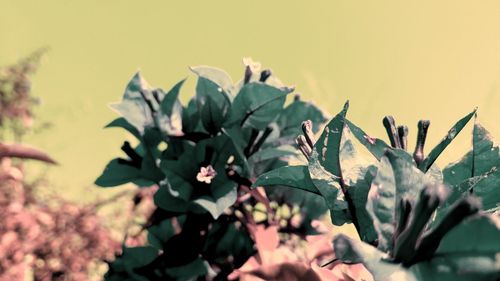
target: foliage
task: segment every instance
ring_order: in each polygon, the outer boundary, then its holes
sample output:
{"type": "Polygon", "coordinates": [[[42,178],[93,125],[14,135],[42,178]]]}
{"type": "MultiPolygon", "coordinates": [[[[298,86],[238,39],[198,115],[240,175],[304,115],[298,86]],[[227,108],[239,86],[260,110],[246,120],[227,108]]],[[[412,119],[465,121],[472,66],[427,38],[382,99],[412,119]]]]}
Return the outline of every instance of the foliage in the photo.
{"type": "Polygon", "coordinates": [[[46,53],[47,49],[43,48],[34,52],[30,55],[22,59],[16,64],[0,68],[0,126],[2,134],[7,130],[11,130],[17,142],[32,126],[33,120],[33,106],[39,103],[38,99],[31,95],[31,75],[37,71],[42,56],[46,53]]]}
{"type": "MultiPolygon", "coordinates": [[[[35,148],[20,143],[0,144],[0,233],[0,280],[35,280],[39,281],[50,280],[96,280],[91,275],[103,260],[110,260],[119,249],[119,242],[113,238],[109,229],[105,227],[97,213],[98,207],[107,202],[100,202],[88,205],[80,205],[72,203],[57,196],[47,198],[39,196],[38,190],[43,187],[40,180],[28,184],[25,180],[25,174],[22,161],[30,159],[44,162],[48,164],[55,164],[54,160],[47,154],[35,148]]],[[[42,51],[38,51],[18,64],[0,69],[0,129],[4,132],[11,131],[18,142],[31,123],[33,99],[30,94],[30,83],[29,75],[35,70],[42,51]]]]}
{"type": "Polygon", "coordinates": [[[314,106],[297,98],[285,108],[285,99],[294,89],[284,86],[270,70],[261,70],[259,64],[247,59],[243,80],[235,84],[225,72],[220,69],[204,66],[190,68],[197,77],[196,94],[187,105],[182,105],[179,96],[184,79],[167,91],[150,87],[140,73],[135,74],[126,88],[122,101],[111,106],[122,116],[106,126],[123,128],[136,138],[137,146],[125,141],[122,148],[127,156],[111,160],[95,183],[103,187],[111,187],[129,183],[142,187],[155,185],[159,187],[153,198],[157,208],[142,227],[148,232],[148,243],[137,247],[124,247],[122,252],[111,265],[105,280],[223,280],[255,253],[254,244],[248,225],[259,224],[278,227],[280,233],[304,235],[316,232],[310,223],[326,210],[313,196],[302,196],[298,193],[284,190],[272,189],[268,192],[249,189],[257,176],[272,169],[285,166],[289,159],[297,157],[294,147],[294,138],[300,131],[300,124],[307,119],[313,120],[316,127],[310,129],[317,132],[319,124],[325,121],[323,114],[314,106]]]}
{"type": "Polygon", "coordinates": [[[500,198],[498,166],[500,161],[499,149],[487,131],[476,121],[474,125],[472,149],[460,161],[450,164],[442,170],[434,163],[437,158],[471,119],[477,115],[475,110],[457,122],[438,145],[424,158],[424,147],[429,121],[422,120],[418,124],[417,143],[413,155],[407,152],[408,127],[398,126],[390,115],[383,119],[390,141],[390,145],[379,139],[371,137],[346,118],[348,103],[329,123],[316,143],[306,125],[303,134],[297,140],[303,153],[309,160],[308,166],[287,166],[269,172],[261,176],[253,185],[286,185],[308,191],[323,197],[330,210],[333,224],[353,223],[362,241],[353,240],[344,235],[339,235],[333,240],[336,258],[345,263],[362,263],[373,275],[375,280],[498,280],[500,276],[499,255],[500,220],[498,213],[500,198]]]}

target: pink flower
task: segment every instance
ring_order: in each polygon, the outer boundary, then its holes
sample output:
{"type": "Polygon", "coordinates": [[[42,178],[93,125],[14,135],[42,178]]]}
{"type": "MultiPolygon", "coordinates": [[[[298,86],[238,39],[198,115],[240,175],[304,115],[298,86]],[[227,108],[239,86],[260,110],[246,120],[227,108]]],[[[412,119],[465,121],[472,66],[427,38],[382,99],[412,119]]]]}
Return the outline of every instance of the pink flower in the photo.
{"type": "Polygon", "coordinates": [[[200,182],[204,182],[208,184],[210,184],[212,180],[217,174],[214,168],[210,165],[206,166],[208,167],[201,167],[200,171],[197,175],[196,179],[200,182]]]}

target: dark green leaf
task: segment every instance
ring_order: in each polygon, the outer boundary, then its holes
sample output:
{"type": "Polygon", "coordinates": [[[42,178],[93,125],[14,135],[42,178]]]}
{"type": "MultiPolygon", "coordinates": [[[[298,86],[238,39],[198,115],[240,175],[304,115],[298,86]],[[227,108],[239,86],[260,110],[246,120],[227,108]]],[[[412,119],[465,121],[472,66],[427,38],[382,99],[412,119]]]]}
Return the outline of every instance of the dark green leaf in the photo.
{"type": "Polygon", "coordinates": [[[368,136],[362,129],[358,127],[350,121],[346,119],[346,123],[352,133],[360,143],[364,145],[373,156],[379,161],[384,154],[386,149],[391,148],[385,142],[379,139],[368,136]]]}
{"type": "Polygon", "coordinates": [[[446,202],[446,206],[450,205],[464,194],[472,193],[481,199],[485,210],[494,209],[500,205],[500,194],[499,190],[500,182],[500,172],[498,168],[500,165],[500,153],[499,146],[495,144],[489,132],[477,122],[474,124],[473,137],[473,149],[466,154],[461,160],[446,167],[443,172],[445,182],[451,186],[451,193],[446,202]]]}
{"type": "Polygon", "coordinates": [[[313,183],[309,175],[309,171],[307,166],[285,166],[280,168],[270,171],[260,176],[254,184],[253,187],[262,186],[272,186],[276,185],[281,186],[287,186],[295,188],[304,190],[318,195],[321,195],[317,188],[313,183]]]}
{"type": "Polygon", "coordinates": [[[234,100],[229,117],[224,125],[225,127],[238,126],[250,126],[260,130],[264,129],[273,121],[277,118],[282,109],[287,95],[291,93],[294,89],[284,88],[282,89],[273,87],[259,82],[252,82],[245,85],[240,91],[234,100]]]}
{"type": "Polygon", "coordinates": [[[150,127],[154,126],[154,121],[152,109],[151,107],[158,106],[151,92],[151,89],[149,85],[139,73],[136,73],[127,86],[121,103],[112,104],[111,107],[118,111],[132,126],[136,128],[138,132],[142,134],[146,127],[150,127]]]}
{"type": "Polygon", "coordinates": [[[102,174],[96,179],[95,184],[102,187],[111,187],[128,183],[137,180],[141,178],[141,171],[137,168],[130,165],[124,164],[120,164],[118,159],[114,159],[106,166],[102,174]]]}
{"type": "Polygon", "coordinates": [[[351,198],[354,206],[354,210],[359,226],[359,233],[361,240],[371,243],[377,239],[377,234],[375,230],[370,216],[366,208],[367,198],[371,183],[376,173],[376,158],[369,156],[369,158],[360,154],[355,147],[351,139],[351,133],[348,127],[345,127],[343,132],[341,148],[339,157],[343,181],[347,191],[351,198]]]}
{"type": "Polygon", "coordinates": [[[314,184],[318,189],[324,198],[330,210],[332,222],[336,225],[341,225],[351,220],[351,215],[348,210],[348,207],[341,189],[340,181],[341,171],[339,160],[340,147],[345,117],[348,107],[348,103],[346,103],[342,111],[333,118],[326,127],[316,143],[309,161],[309,174],[314,184]]]}
{"type": "Polygon", "coordinates": [[[298,100],[295,100],[289,105],[284,109],[277,121],[280,128],[280,136],[291,136],[295,137],[303,132],[301,130],[301,125],[303,121],[310,120],[313,122],[313,131],[316,132],[319,130],[320,125],[326,121],[326,119],[322,111],[311,103],[298,100]]]}
{"type": "Polygon", "coordinates": [[[335,236],[333,243],[335,255],[340,260],[347,263],[363,263],[366,268],[372,273],[374,280],[395,281],[416,281],[415,276],[400,265],[385,260],[386,256],[385,254],[374,247],[358,240],[354,240],[342,234],[335,236]]]}
{"type": "Polygon", "coordinates": [[[196,100],[202,123],[206,130],[212,133],[218,132],[222,126],[229,111],[231,106],[231,99],[229,91],[231,82],[230,78],[222,71],[218,69],[209,67],[195,67],[191,70],[198,75],[198,79],[196,87],[196,100]]]}
{"type": "Polygon", "coordinates": [[[157,123],[159,127],[158,129],[165,134],[171,136],[177,136],[182,135],[182,127],[183,123],[182,119],[183,115],[183,108],[178,98],[180,89],[182,86],[185,80],[182,80],[175,85],[164,97],[160,104],[161,114],[157,114],[157,123]]]}
{"type": "Polygon", "coordinates": [[[208,271],[208,263],[201,258],[198,258],[193,261],[185,265],[176,267],[170,267],[165,270],[168,275],[172,277],[176,280],[181,281],[195,280],[197,277],[206,275],[208,271]]]}
{"type": "Polygon", "coordinates": [[[105,128],[111,128],[116,127],[125,129],[138,139],[142,138],[138,130],[128,122],[125,118],[121,117],[120,117],[114,120],[110,123],[105,126],[105,128]]]}
{"type": "Polygon", "coordinates": [[[426,172],[445,149],[453,140],[460,132],[476,113],[476,109],[461,119],[451,128],[447,134],[437,146],[433,148],[426,158],[419,167],[422,171],[426,172]]]}
{"type": "Polygon", "coordinates": [[[500,235],[500,221],[498,216],[492,216],[480,215],[466,220],[447,233],[441,242],[435,256],[429,261],[419,263],[411,268],[416,274],[420,280],[445,281],[465,280],[472,281],[495,281],[500,275],[500,268],[498,264],[498,254],[500,251],[500,243],[497,242],[500,235]]]}
{"type": "Polygon", "coordinates": [[[253,154],[252,155],[248,160],[249,162],[256,163],[267,160],[277,158],[291,156],[293,156],[297,154],[297,149],[291,146],[281,146],[276,148],[272,147],[264,149],[263,149],[253,154]]]}
{"type": "Polygon", "coordinates": [[[392,240],[395,229],[394,221],[395,222],[396,199],[396,186],[393,169],[388,158],[384,156],[381,159],[378,168],[376,176],[372,182],[371,187],[368,194],[367,205],[366,207],[373,220],[373,224],[378,234],[378,248],[386,252],[392,249],[392,240]]]}
{"type": "Polygon", "coordinates": [[[211,214],[214,219],[217,219],[226,209],[234,204],[237,198],[237,193],[236,186],[233,182],[228,182],[223,186],[218,186],[215,193],[213,197],[207,196],[203,196],[193,200],[193,203],[198,205],[202,207],[211,214]]]}

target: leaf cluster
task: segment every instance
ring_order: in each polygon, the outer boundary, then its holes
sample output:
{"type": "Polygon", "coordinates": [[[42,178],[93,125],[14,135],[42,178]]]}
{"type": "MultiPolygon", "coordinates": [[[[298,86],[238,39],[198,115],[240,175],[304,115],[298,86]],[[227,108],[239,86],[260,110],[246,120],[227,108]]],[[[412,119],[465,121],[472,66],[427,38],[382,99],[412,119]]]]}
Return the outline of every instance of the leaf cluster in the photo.
{"type": "MultiPolygon", "coordinates": [[[[255,253],[254,244],[246,227],[247,223],[256,219],[255,212],[276,213],[277,208],[258,192],[252,191],[250,187],[257,176],[272,169],[284,166],[290,158],[298,157],[293,140],[300,131],[300,125],[304,120],[311,119],[319,126],[325,119],[323,113],[313,105],[296,98],[285,107],[286,97],[293,92],[293,88],[284,86],[270,70],[260,70],[259,64],[249,61],[246,65],[243,79],[235,84],[226,72],[216,68],[204,66],[192,67],[191,71],[197,76],[196,95],[184,106],[179,99],[184,79],[167,91],[149,86],[140,73],[135,74],[125,89],[122,102],[111,105],[121,116],[106,126],[125,129],[135,137],[137,145],[125,141],[122,148],[126,156],[113,159],[106,167],[95,183],[103,188],[132,183],[140,187],[155,185],[160,187],[154,196],[154,202],[157,207],[144,226],[148,234],[148,244],[140,247],[124,247],[121,255],[111,264],[105,280],[206,280],[222,280],[255,253]]],[[[288,232],[303,234],[312,230],[309,226],[312,219],[318,217],[321,207],[314,210],[310,207],[311,212],[302,211],[303,219],[299,226],[284,225],[288,232]]],[[[290,204],[301,207],[310,203],[307,198],[276,192],[271,198],[295,198],[290,204]]],[[[270,216],[266,216],[261,223],[268,223],[270,216]]]]}

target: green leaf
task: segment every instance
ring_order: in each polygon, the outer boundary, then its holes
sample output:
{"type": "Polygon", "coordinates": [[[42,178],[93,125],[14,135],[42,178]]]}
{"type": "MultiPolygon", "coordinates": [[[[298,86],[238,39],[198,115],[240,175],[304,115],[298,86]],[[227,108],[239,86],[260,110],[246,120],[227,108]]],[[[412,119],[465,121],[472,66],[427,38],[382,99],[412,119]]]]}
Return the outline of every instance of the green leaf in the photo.
{"type": "Polygon", "coordinates": [[[141,135],[137,129],[132,125],[124,118],[123,117],[119,117],[111,122],[104,127],[107,128],[112,128],[116,127],[118,128],[122,128],[126,130],[138,139],[141,139],[141,135]]]}
{"type": "Polygon", "coordinates": [[[163,113],[167,115],[167,116],[171,116],[176,106],[181,104],[180,103],[178,98],[180,91],[180,90],[185,81],[185,79],[183,79],[175,85],[172,88],[165,96],[162,101],[160,107],[163,113]]]}
{"type": "Polygon", "coordinates": [[[193,261],[185,265],[176,267],[170,267],[164,270],[168,275],[174,278],[179,281],[184,281],[193,280],[200,276],[205,276],[208,271],[208,263],[201,258],[198,258],[193,261]]]}
{"type": "Polygon", "coordinates": [[[291,156],[293,156],[297,154],[297,149],[291,146],[287,145],[282,145],[284,146],[277,147],[273,147],[267,148],[260,150],[252,155],[248,160],[249,162],[256,163],[276,158],[291,156]]]}
{"type": "Polygon", "coordinates": [[[262,186],[286,186],[295,188],[303,190],[319,195],[321,195],[317,188],[313,183],[310,177],[308,167],[306,166],[284,166],[261,175],[253,185],[253,187],[262,186]]]}
{"type": "Polygon", "coordinates": [[[199,66],[195,67],[190,68],[197,76],[202,77],[211,81],[215,84],[222,88],[223,92],[227,94],[231,94],[233,90],[233,84],[232,80],[228,74],[224,71],[218,68],[206,66],[199,66]]]}
{"type": "Polygon", "coordinates": [[[446,206],[449,206],[464,194],[472,193],[481,199],[485,210],[494,209],[500,206],[500,172],[498,168],[500,165],[500,152],[499,147],[494,141],[488,131],[477,122],[474,124],[473,137],[473,149],[466,154],[461,160],[446,167],[443,172],[444,180],[448,185],[452,186],[451,193],[446,202],[446,206]]]}
{"type": "Polygon", "coordinates": [[[478,256],[474,254],[460,254],[454,255],[437,256],[429,261],[419,263],[409,268],[417,278],[418,280],[427,281],[497,281],[500,273],[498,267],[498,260],[497,255],[483,256],[478,256]]]}
{"type": "Polygon", "coordinates": [[[427,171],[439,156],[460,132],[476,113],[476,109],[461,119],[451,128],[447,134],[437,146],[433,148],[424,161],[420,164],[419,169],[425,172],[427,171]]]}
{"type": "Polygon", "coordinates": [[[238,126],[249,126],[261,130],[265,129],[269,124],[277,118],[283,107],[287,95],[291,93],[294,89],[285,88],[281,89],[258,82],[252,82],[245,85],[240,91],[234,100],[229,117],[224,125],[225,127],[238,126]]]}
{"type": "Polygon", "coordinates": [[[331,213],[332,224],[341,225],[351,221],[351,215],[348,210],[348,206],[341,190],[340,182],[341,170],[339,160],[340,147],[345,117],[348,107],[348,103],[346,103],[342,111],[333,118],[325,128],[319,139],[316,143],[309,161],[309,174],[314,184],[318,189],[324,198],[331,213]]]}
{"type": "Polygon", "coordinates": [[[139,73],[136,73],[127,86],[121,102],[119,103],[111,104],[110,106],[117,111],[141,134],[144,132],[145,128],[154,126],[154,122],[153,113],[150,106],[158,106],[154,98],[149,85],[139,73]]]}
{"type": "MultiPolygon", "coordinates": [[[[188,202],[192,188],[189,184],[184,183],[180,189],[181,192],[174,190],[168,181],[160,183],[160,187],[154,196],[154,201],[155,205],[162,209],[167,211],[181,213],[186,212],[189,206],[189,202],[188,202]],[[185,189],[188,188],[188,190],[185,189]]],[[[166,177],[173,182],[177,182],[175,181],[178,180],[178,177],[166,177]]]]}
{"type": "Polygon", "coordinates": [[[377,234],[375,230],[370,216],[366,208],[368,193],[373,179],[376,173],[376,166],[377,162],[375,158],[370,156],[370,158],[365,157],[358,152],[351,139],[351,133],[348,127],[346,126],[343,131],[341,148],[339,157],[343,181],[346,187],[347,192],[351,198],[354,206],[354,210],[359,226],[360,236],[361,240],[370,243],[374,242],[377,238],[377,234]]]}
{"type": "Polygon", "coordinates": [[[447,233],[443,238],[438,249],[437,249],[436,254],[441,255],[455,254],[469,252],[476,254],[493,254],[500,253],[500,245],[499,241],[500,233],[500,217],[493,215],[480,215],[467,219],[447,233]]]}
{"type": "Polygon", "coordinates": [[[196,100],[203,125],[208,132],[215,133],[219,131],[226,118],[231,106],[231,98],[229,93],[231,81],[225,72],[215,68],[207,67],[195,67],[190,69],[199,76],[196,87],[196,100]]]}
{"type": "Polygon", "coordinates": [[[479,215],[466,220],[454,228],[445,235],[438,248],[434,257],[429,261],[419,263],[410,269],[419,277],[419,280],[444,281],[466,280],[475,281],[495,281],[500,275],[500,267],[498,264],[498,254],[500,251],[500,243],[497,242],[500,235],[500,220],[498,216],[486,215],[479,215]]]}
{"type": "Polygon", "coordinates": [[[160,105],[160,109],[163,114],[157,115],[158,122],[159,128],[164,134],[171,136],[177,136],[182,135],[182,128],[183,123],[182,119],[183,115],[183,108],[178,98],[180,90],[185,80],[185,79],[176,84],[164,97],[160,105]]]}
{"type": "Polygon", "coordinates": [[[189,102],[187,106],[183,108],[182,113],[182,127],[183,131],[187,133],[192,132],[203,132],[205,131],[200,121],[200,115],[198,111],[197,103],[195,98],[192,98],[189,102]]]}
{"type": "Polygon", "coordinates": [[[123,254],[121,258],[126,268],[131,271],[136,268],[138,268],[149,264],[157,258],[158,254],[158,250],[153,247],[147,246],[142,247],[124,247],[123,254]]]}
{"type": "Polygon", "coordinates": [[[152,225],[152,226],[148,228],[148,233],[147,235],[149,244],[150,244],[158,249],[163,249],[164,244],[173,236],[174,236],[176,232],[174,226],[173,228],[172,221],[169,219],[165,219],[158,224],[156,225],[152,225]]]}
{"type": "Polygon", "coordinates": [[[348,102],[346,102],[342,111],[339,113],[328,123],[320,137],[317,141],[314,147],[314,151],[316,152],[318,163],[327,171],[339,179],[341,175],[341,170],[339,161],[339,157],[341,146],[342,135],[344,127],[345,121],[345,117],[349,106],[348,102]]]}
{"type": "Polygon", "coordinates": [[[402,198],[406,198],[413,200],[417,197],[426,184],[433,184],[440,183],[439,173],[433,169],[432,172],[424,174],[416,167],[412,158],[409,154],[402,150],[396,149],[391,149],[386,151],[386,156],[382,157],[379,165],[377,174],[372,183],[368,196],[367,207],[368,211],[373,219],[374,225],[379,237],[379,248],[384,251],[390,251],[392,248],[392,239],[395,229],[394,222],[399,220],[401,210],[397,207],[402,198]]]}
{"type": "Polygon", "coordinates": [[[326,121],[324,114],[320,109],[311,103],[299,100],[295,100],[285,108],[279,117],[277,121],[278,125],[280,128],[280,136],[290,136],[295,137],[303,132],[301,130],[301,125],[303,121],[310,120],[313,122],[313,131],[316,132],[319,130],[320,125],[326,121]]]}
{"type": "Polygon", "coordinates": [[[96,179],[95,184],[102,187],[112,187],[128,183],[142,178],[141,171],[135,167],[125,164],[120,164],[118,159],[113,159],[105,168],[102,174],[96,179]]]}
{"type": "Polygon", "coordinates": [[[387,256],[376,248],[370,245],[357,240],[354,240],[342,234],[335,236],[333,241],[335,256],[342,261],[348,263],[362,263],[371,272],[374,277],[374,280],[395,281],[415,281],[417,280],[413,274],[405,269],[400,264],[396,264],[386,260],[387,256]]]}
{"type": "Polygon", "coordinates": [[[377,160],[381,159],[385,152],[385,150],[391,148],[385,142],[379,139],[370,137],[360,128],[347,119],[345,121],[347,125],[352,133],[360,143],[364,145],[368,150],[377,160]]]}
{"type": "Polygon", "coordinates": [[[394,221],[395,223],[396,195],[396,186],[394,172],[387,156],[382,157],[378,166],[377,174],[372,182],[368,195],[367,203],[366,207],[368,212],[372,218],[374,227],[378,235],[378,248],[385,252],[389,251],[392,247],[392,240],[395,229],[394,221]]]}
{"type": "Polygon", "coordinates": [[[236,185],[231,182],[227,182],[224,186],[219,186],[213,197],[207,196],[203,196],[193,200],[193,203],[198,205],[202,207],[210,213],[214,219],[217,219],[224,211],[235,203],[237,198],[237,194],[236,185]],[[229,189],[227,192],[222,189],[229,189]]]}

